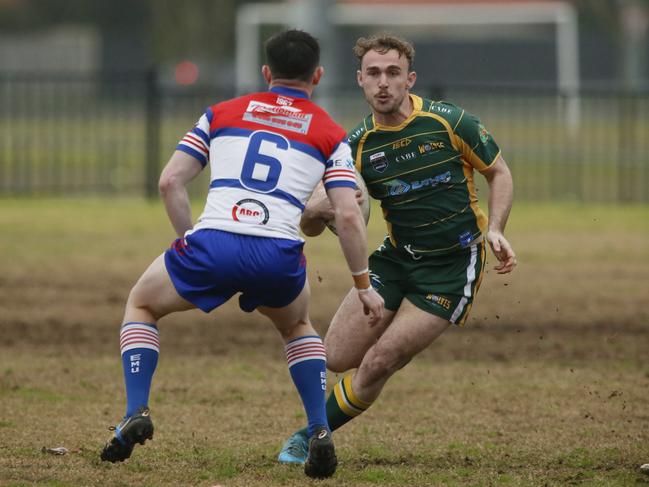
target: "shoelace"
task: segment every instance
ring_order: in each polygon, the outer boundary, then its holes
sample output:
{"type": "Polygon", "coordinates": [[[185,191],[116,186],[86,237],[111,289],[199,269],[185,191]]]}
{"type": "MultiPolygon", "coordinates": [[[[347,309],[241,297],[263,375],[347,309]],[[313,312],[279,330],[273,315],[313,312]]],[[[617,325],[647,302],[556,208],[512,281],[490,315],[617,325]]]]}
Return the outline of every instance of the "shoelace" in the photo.
{"type": "MultiPolygon", "coordinates": [[[[109,426],[108,429],[110,431],[117,431],[117,429],[119,426],[128,422],[126,417],[125,416],[117,426],[109,426]]],[[[131,417],[127,418],[130,419],[130,418],[131,417]]]]}

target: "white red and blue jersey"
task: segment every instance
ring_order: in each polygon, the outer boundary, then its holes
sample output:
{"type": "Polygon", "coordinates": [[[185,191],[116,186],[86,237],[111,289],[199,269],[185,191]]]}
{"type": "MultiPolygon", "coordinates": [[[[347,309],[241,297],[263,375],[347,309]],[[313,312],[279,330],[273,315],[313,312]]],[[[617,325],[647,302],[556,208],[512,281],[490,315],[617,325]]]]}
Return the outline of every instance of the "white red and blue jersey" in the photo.
{"type": "Polygon", "coordinates": [[[305,92],[283,87],[276,87],[267,92],[250,94],[211,106],[179,143],[176,149],[194,156],[204,167],[209,163],[211,170],[211,181],[205,209],[191,232],[208,228],[250,235],[299,240],[299,221],[306,202],[321,179],[326,189],[342,186],[356,188],[355,169],[344,129],[335,123],[327,113],[310,100],[305,92]]]}

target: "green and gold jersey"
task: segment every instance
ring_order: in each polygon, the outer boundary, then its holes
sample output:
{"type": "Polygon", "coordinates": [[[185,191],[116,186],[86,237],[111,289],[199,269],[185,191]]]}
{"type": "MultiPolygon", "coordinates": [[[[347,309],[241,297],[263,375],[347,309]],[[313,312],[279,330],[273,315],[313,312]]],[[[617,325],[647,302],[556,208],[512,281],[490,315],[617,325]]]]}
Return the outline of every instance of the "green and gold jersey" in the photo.
{"type": "Polygon", "coordinates": [[[372,114],[350,132],[349,139],[357,170],[361,173],[373,198],[380,200],[392,244],[414,254],[431,255],[453,251],[467,246],[487,230],[487,217],[478,206],[472,170],[483,171],[492,165],[500,154],[497,144],[477,118],[452,104],[424,99],[410,94],[415,110],[401,125],[393,127],[377,125],[372,114]]]}

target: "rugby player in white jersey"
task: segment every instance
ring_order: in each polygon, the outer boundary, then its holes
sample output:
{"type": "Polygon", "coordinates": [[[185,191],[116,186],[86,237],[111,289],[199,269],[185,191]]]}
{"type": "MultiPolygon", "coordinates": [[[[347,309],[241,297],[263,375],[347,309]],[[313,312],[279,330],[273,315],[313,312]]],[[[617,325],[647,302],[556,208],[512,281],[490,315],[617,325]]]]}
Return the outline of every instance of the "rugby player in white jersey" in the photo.
{"type": "Polygon", "coordinates": [[[284,340],[289,369],[306,411],[310,441],[305,473],[311,477],[328,477],[334,474],[337,462],[325,411],[326,357],[323,344],[308,317],[309,289],[299,229],[300,218],[312,190],[322,181],[333,206],[340,243],[370,325],[375,325],[383,317],[383,299],[373,289],[369,280],[365,226],[355,197],[355,172],[345,131],[309,99],[324,70],[319,64],[318,42],[304,31],[290,30],[273,35],[265,44],[266,62],[261,71],[270,89],[212,105],[181,141],[161,174],[159,185],[168,216],[179,238],[149,266],[130,292],[120,333],[120,342],[127,397],[126,413],[100,455],[103,461],[117,462],[129,458],[135,445],[153,437],[153,426],[148,406],[149,392],[159,353],[157,321],[169,313],[196,308],[209,312],[240,292],[239,305],[247,313],[256,309],[270,318],[284,340]],[[208,163],[211,170],[211,181],[205,209],[195,225],[192,220],[186,186],[208,163]]]}

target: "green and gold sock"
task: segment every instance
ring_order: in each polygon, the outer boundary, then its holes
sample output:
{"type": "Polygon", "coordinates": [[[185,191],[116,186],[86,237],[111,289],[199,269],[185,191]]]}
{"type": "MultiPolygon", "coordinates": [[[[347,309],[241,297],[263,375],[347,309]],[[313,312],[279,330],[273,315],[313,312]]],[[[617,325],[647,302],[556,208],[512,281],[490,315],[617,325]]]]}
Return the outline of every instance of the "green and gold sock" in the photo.
{"type": "Polygon", "coordinates": [[[353,373],[349,373],[335,385],[328,398],[326,405],[327,417],[331,431],[336,430],[369,408],[372,403],[368,403],[361,400],[355,395],[352,389],[352,379],[353,373]]]}

